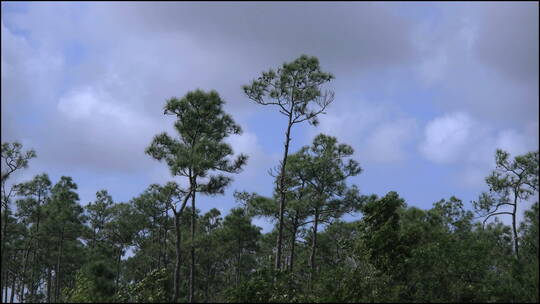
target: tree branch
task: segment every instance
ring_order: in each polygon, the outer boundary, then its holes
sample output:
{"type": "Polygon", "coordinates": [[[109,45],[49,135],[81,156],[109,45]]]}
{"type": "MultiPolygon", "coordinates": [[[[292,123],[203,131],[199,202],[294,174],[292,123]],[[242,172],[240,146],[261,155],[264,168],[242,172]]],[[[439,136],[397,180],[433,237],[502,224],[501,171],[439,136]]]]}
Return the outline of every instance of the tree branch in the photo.
{"type": "Polygon", "coordinates": [[[492,216],[503,214],[513,215],[513,213],[509,212],[499,212],[497,213],[493,213],[488,215],[484,220],[482,225],[484,229],[485,222],[492,216]]]}

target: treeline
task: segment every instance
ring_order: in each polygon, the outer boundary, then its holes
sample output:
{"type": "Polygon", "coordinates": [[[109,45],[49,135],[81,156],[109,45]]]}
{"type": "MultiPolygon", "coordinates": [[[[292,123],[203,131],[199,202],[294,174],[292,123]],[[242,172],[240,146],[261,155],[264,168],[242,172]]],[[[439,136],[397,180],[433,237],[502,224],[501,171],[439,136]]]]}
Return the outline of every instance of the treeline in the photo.
{"type": "Polygon", "coordinates": [[[202,214],[195,204],[209,195],[220,195],[247,163],[248,157],[242,154],[234,157],[233,149],[224,141],[227,136],[241,133],[241,128],[223,109],[224,102],[217,92],[191,91],[181,98],[169,98],[164,108],[165,115],[175,115],[175,136],[164,133],[156,135],[146,150],[149,156],[167,165],[172,176],[183,180],[183,186],[172,181],[163,185],[153,184],[128,202],[115,202],[106,190],[97,191],[95,200],[81,207],[75,181],[65,175],[55,182],[44,173],[18,185],[9,181],[13,174],[26,168],[36,153],[16,143],[2,143],[1,298],[3,302],[379,302],[538,302],[538,218],[538,151],[511,158],[507,152],[498,149],[495,156],[496,168],[485,180],[491,191],[479,195],[471,210],[467,210],[460,199],[453,197],[435,202],[429,211],[409,206],[395,191],[380,197],[361,193],[348,179],[363,172],[351,147],[334,137],[320,134],[310,144],[291,154],[289,148],[293,126],[304,122],[316,125],[318,117],[334,99],[334,92],[321,89],[334,76],[321,70],[317,58],[303,56],[274,70],[269,70],[244,88],[246,95],[257,104],[275,106],[286,118],[283,158],[271,173],[275,180],[273,197],[242,191],[234,191],[238,205],[223,216],[216,208],[202,214]],[[264,233],[251,221],[261,216],[275,223],[272,232],[264,233]],[[535,201],[520,223],[517,219],[518,208],[526,201],[535,201]],[[510,227],[497,220],[496,216],[507,216],[511,221],[510,227]],[[357,215],[358,220],[347,222],[342,219],[347,214],[357,215]]]}

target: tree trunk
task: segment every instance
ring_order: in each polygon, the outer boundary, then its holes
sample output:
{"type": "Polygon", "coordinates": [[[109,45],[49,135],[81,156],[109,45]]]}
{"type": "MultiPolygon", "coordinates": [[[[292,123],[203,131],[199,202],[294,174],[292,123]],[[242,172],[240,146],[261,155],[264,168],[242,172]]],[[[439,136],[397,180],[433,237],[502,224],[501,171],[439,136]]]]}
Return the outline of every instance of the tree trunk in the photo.
{"type": "Polygon", "coordinates": [[[24,281],[26,272],[27,265],[29,253],[30,251],[30,247],[29,247],[24,254],[23,268],[22,271],[19,282],[20,282],[20,286],[19,284],[20,289],[19,302],[24,302],[24,293],[25,285],[24,281]]]}
{"type": "Polygon", "coordinates": [[[181,252],[180,253],[181,246],[181,234],[180,219],[180,215],[175,213],[174,220],[175,218],[175,224],[176,242],[175,246],[176,252],[175,270],[174,279],[175,284],[174,285],[174,296],[172,301],[173,303],[177,303],[179,297],[180,279],[180,274],[181,252]]]}
{"type": "MultiPolygon", "coordinates": [[[[32,301],[35,301],[34,297],[36,293],[36,290],[38,286],[35,285],[35,272],[36,268],[39,264],[36,260],[36,256],[39,256],[39,242],[40,236],[39,236],[40,214],[40,210],[38,205],[38,214],[36,224],[36,242],[35,247],[33,252],[32,265],[32,269],[30,287],[30,293],[32,301]]],[[[40,199],[38,196],[38,204],[40,199]]]]}
{"type": "Polygon", "coordinates": [[[0,294],[0,298],[2,298],[4,299],[3,303],[7,303],[7,302],[8,294],[7,296],[8,290],[8,286],[9,282],[8,281],[9,275],[8,271],[4,271],[4,269],[2,269],[2,289],[0,294]]]}
{"type": "Polygon", "coordinates": [[[9,271],[6,271],[2,270],[3,275],[2,284],[2,293],[0,293],[0,298],[2,298],[4,299],[3,303],[7,303],[8,302],[9,276],[9,271]]]}
{"type": "MultiPolygon", "coordinates": [[[[5,244],[7,237],[7,233],[8,215],[8,205],[4,206],[3,221],[2,237],[1,246],[1,252],[2,256],[6,256],[3,254],[5,254],[4,249],[5,251],[5,244]]],[[[6,202],[5,202],[6,205],[8,203],[6,202]]],[[[4,202],[3,203],[2,205],[4,205],[4,202]]]]}
{"type": "Polygon", "coordinates": [[[518,189],[514,189],[514,200],[512,216],[512,223],[514,239],[514,246],[516,257],[519,261],[519,255],[518,238],[516,224],[517,201],[517,197],[518,195],[516,191],[518,189]]]}
{"type": "Polygon", "coordinates": [[[297,217],[295,217],[293,225],[293,229],[291,238],[291,242],[290,246],[291,246],[290,258],[289,271],[292,272],[293,270],[294,260],[295,250],[296,236],[298,228],[298,226],[297,217]]]}
{"type": "Polygon", "coordinates": [[[160,269],[161,265],[162,253],[162,227],[159,223],[158,236],[158,245],[159,247],[157,261],[157,269],[160,269]]]}
{"type": "Polygon", "coordinates": [[[163,266],[164,268],[168,268],[169,260],[168,252],[167,247],[168,249],[167,237],[168,233],[167,224],[165,224],[164,230],[163,245],[164,249],[163,254],[163,266]]]}
{"type": "Polygon", "coordinates": [[[60,239],[59,252],[57,260],[57,262],[55,274],[56,279],[55,288],[55,297],[54,302],[58,302],[60,294],[60,288],[61,276],[60,267],[61,257],[63,252],[63,248],[64,228],[66,227],[62,227],[61,237],[60,239]]]}
{"type": "MultiPolygon", "coordinates": [[[[5,198],[3,194],[6,192],[4,191],[3,190],[2,196],[2,200],[6,200],[6,202],[2,202],[2,205],[7,204],[4,206],[3,220],[2,218],[3,227],[2,232],[1,249],[0,249],[2,260],[2,268],[1,272],[5,274],[5,269],[7,269],[7,265],[4,265],[7,260],[3,258],[6,257],[8,253],[5,247],[5,243],[7,238],[7,233],[8,213],[7,198],[5,198]]],[[[7,285],[6,287],[6,293],[7,291],[7,285]]]]}
{"type": "Polygon", "coordinates": [[[97,232],[95,227],[94,226],[93,233],[91,244],[91,248],[92,250],[96,247],[95,246],[97,239],[97,232]]]}
{"type": "Polygon", "coordinates": [[[120,265],[122,253],[122,247],[120,247],[119,250],[117,260],[117,267],[115,285],[115,290],[118,291],[119,278],[120,274],[120,265]]]}
{"type": "Polygon", "coordinates": [[[52,301],[51,297],[52,281],[52,269],[49,265],[48,269],[47,284],[47,302],[51,303],[52,301]]]}
{"type": "MultiPolygon", "coordinates": [[[[10,303],[13,303],[14,299],[15,291],[16,281],[16,277],[14,273],[11,275],[13,276],[12,280],[11,291],[10,299],[10,303]]],[[[5,303],[7,303],[7,298],[6,299],[5,303]]],[[[7,296],[7,292],[6,291],[6,296],[7,296]]]]}
{"type": "Polygon", "coordinates": [[[35,286],[35,279],[34,281],[35,275],[35,269],[37,265],[36,260],[36,253],[37,249],[36,247],[33,251],[32,263],[31,267],[32,267],[29,286],[30,290],[30,297],[29,301],[33,302],[34,301],[35,289],[38,286],[35,286]]]}
{"type": "Polygon", "coordinates": [[[315,266],[316,268],[315,262],[315,258],[317,242],[318,219],[319,215],[318,208],[316,208],[315,211],[315,216],[313,230],[313,235],[311,252],[310,257],[310,266],[313,273],[315,270],[315,266]]]}
{"type": "MultiPolygon", "coordinates": [[[[189,301],[190,303],[194,303],[195,299],[194,294],[195,275],[194,271],[195,261],[195,243],[194,245],[195,239],[194,240],[195,230],[195,192],[194,190],[191,198],[192,202],[191,226],[191,252],[190,275],[189,298],[188,302],[189,301]]],[[[195,183],[194,188],[196,188],[196,184],[195,183]]]]}
{"type": "Polygon", "coordinates": [[[279,185],[280,198],[279,213],[279,227],[277,241],[277,247],[275,261],[275,269],[277,270],[281,269],[282,244],[283,234],[283,225],[284,227],[283,218],[285,206],[285,196],[286,192],[285,185],[285,169],[288,156],[289,144],[291,139],[290,137],[292,125],[292,104],[291,109],[289,116],[288,123],[286,134],[285,146],[283,158],[281,165],[279,185]]]}
{"type": "Polygon", "coordinates": [[[208,267],[207,270],[207,278],[205,286],[205,303],[207,303],[209,302],[209,298],[208,295],[209,295],[208,291],[209,291],[210,282],[214,280],[211,280],[212,268],[213,267],[208,267]]]}
{"type": "Polygon", "coordinates": [[[235,286],[239,286],[238,285],[240,278],[240,273],[241,255],[241,243],[239,240],[238,244],[237,259],[236,273],[235,282],[235,286]]]}

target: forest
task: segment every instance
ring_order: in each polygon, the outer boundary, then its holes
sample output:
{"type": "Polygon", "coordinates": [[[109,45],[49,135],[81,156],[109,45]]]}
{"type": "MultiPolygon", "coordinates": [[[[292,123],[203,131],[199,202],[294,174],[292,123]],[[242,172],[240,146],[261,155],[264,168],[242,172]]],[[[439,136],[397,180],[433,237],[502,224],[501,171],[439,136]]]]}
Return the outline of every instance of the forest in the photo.
{"type": "Polygon", "coordinates": [[[170,182],[151,185],[127,202],[115,202],[106,188],[97,192],[94,201],[87,204],[79,200],[77,181],[68,176],[52,181],[45,172],[21,183],[12,183],[13,176],[31,165],[40,152],[16,142],[3,142],[1,148],[1,298],[4,303],[48,303],[229,302],[268,303],[327,302],[539,302],[539,234],[538,225],[539,151],[532,151],[522,155],[512,155],[501,149],[493,151],[494,171],[484,173],[488,192],[480,193],[475,201],[465,202],[453,196],[436,201],[427,211],[410,205],[393,190],[382,196],[360,192],[360,185],[351,184],[348,178],[362,174],[361,157],[350,145],[333,136],[319,134],[312,139],[312,143],[296,151],[289,149],[295,127],[301,124],[316,125],[334,101],[334,92],[324,88],[335,76],[322,70],[316,57],[302,55],[295,60],[266,71],[242,88],[248,99],[270,111],[277,111],[285,117],[286,124],[271,127],[283,137],[282,157],[269,173],[274,180],[272,197],[232,188],[237,205],[225,214],[214,208],[203,214],[199,208],[208,196],[221,196],[249,161],[249,156],[234,150],[225,140],[228,136],[241,133],[243,128],[223,109],[224,101],[216,91],[193,90],[178,98],[170,98],[163,107],[164,115],[175,117],[174,134],[157,133],[144,151],[159,166],[166,166],[170,172],[170,182]],[[268,219],[274,226],[268,234],[252,222],[258,218],[268,219]],[[345,215],[354,215],[354,221],[344,220],[345,215]]]}

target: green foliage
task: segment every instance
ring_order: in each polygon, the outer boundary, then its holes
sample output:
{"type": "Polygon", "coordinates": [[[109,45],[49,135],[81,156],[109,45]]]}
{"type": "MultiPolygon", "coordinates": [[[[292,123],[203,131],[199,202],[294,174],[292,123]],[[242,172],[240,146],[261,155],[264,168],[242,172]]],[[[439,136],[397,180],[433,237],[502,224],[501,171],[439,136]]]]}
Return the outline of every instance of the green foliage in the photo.
{"type": "Polygon", "coordinates": [[[522,246],[522,259],[519,266],[517,275],[520,277],[520,286],[522,290],[522,300],[529,302],[539,302],[539,288],[540,284],[539,275],[539,260],[538,258],[540,254],[539,249],[539,205],[536,201],[531,207],[531,209],[526,211],[524,220],[520,226],[520,230],[522,246]]]}
{"type": "Polygon", "coordinates": [[[120,290],[115,298],[116,302],[127,303],[159,303],[168,302],[169,299],[167,295],[168,287],[167,289],[168,275],[166,269],[162,268],[163,269],[156,269],[152,271],[140,281],[136,283],[120,290]]]}
{"type": "Polygon", "coordinates": [[[37,157],[36,153],[33,149],[23,152],[22,150],[22,146],[19,142],[15,142],[11,143],[7,142],[1,145],[2,171],[0,180],[4,183],[14,171],[24,168],[27,168],[29,159],[37,157]]]}
{"type": "Polygon", "coordinates": [[[237,284],[241,279],[249,274],[249,270],[257,266],[253,258],[254,253],[258,250],[258,243],[261,228],[256,226],[252,225],[250,217],[246,215],[244,210],[239,208],[231,209],[230,214],[226,216],[223,222],[223,228],[217,233],[225,253],[233,262],[230,264],[235,264],[235,283],[237,284]]]}
{"type": "Polygon", "coordinates": [[[314,285],[314,290],[313,294],[307,296],[310,302],[329,303],[356,303],[379,302],[399,302],[399,296],[398,298],[399,285],[393,285],[390,277],[377,269],[366,261],[360,259],[351,265],[342,265],[328,269],[321,274],[314,285]]]}
{"type": "Polygon", "coordinates": [[[101,190],[96,193],[96,201],[88,203],[85,207],[88,220],[88,223],[90,227],[89,235],[87,237],[89,240],[89,244],[91,248],[95,248],[97,245],[102,247],[105,246],[106,237],[105,232],[105,227],[107,223],[111,220],[111,208],[114,203],[111,197],[106,190],[101,190]]]}
{"type": "MultiPolygon", "coordinates": [[[[11,143],[7,142],[1,144],[0,150],[1,158],[0,192],[1,222],[0,226],[1,236],[1,283],[2,291],[8,288],[7,282],[9,277],[14,281],[18,275],[19,269],[16,268],[17,264],[12,261],[18,254],[16,250],[21,250],[12,242],[17,239],[19,230],[22,226],[17,224],[17,219],[11,216],[15,213],[11,210],[12,198],[17,191],[18,185],[8,185],[8,180],[11,174],[21,169],[27,168],[29,160],[36,157],[35,150],[22,151],[22,144],[15,142],[11,143]]],[[[22,205],[26,209],[20,211],[27,220],[35,221],[35,215],[41,213],[33,211],[33,207],[42,203],[38,197],[38,202],[33,198],[29,198],[22,205]]]]}
{"type": "Polygon", "coordinates": [[[166,162],[173,176],[182,176],[188,178],[189,187],[183,190],[175,183],[169,183],[161,189],[162,197],[166,197],[168,207],[173,211],[175,218],[176,249],[175,290],[172,299],[178,299],[181,261],[180,245],[181,240],[180,223],[183,212],[189,198],[191,198],[191,234],[190,287],[189,300],[193,301],[194,297],[195,253],[195,225],[196,221],[195,212],[195,197],[197,192],[209,195],[223,194],[225,189],[233,179],[220,172],[238,173],[248,160],[246,155],[240,154],[234,161],[229,158],[233,153],[232,147],[223,140],[230,134],[241,134],[241,129],[228,114],[223,111],[224,102],[215,90],[205,94],[201,89],[187,93],[182,99],[172,98],[166,102],[164,114],[176,115],[177,120],[174,126],[180,138],[176,139],[165,133],[155,136],[150,146],[146,149],[146,153],[157,160],[166,162]],[[175,206],[172,202],[172,197],[184,197],[181,206],[175,206]]]}
{"type": "Polygon", "coordinates": [[[275,71],[272,69],[264,73],[257,79],[252,81],[250,85],[243,86],[244,93],[252,100],[261,105],[278,105],[281,113],[292,118],[291,123],[298,123],[306,120],[313,125],[317,125],[318,123],[316,116],[323,111],[333,100],[334,93],[331,91],[322,92],[320,86],[328,82],[334,78],[332,74],[324,72],[320,68],[318,58],[303,55],[290,63],[285,63],[275,71]],[[315,108],[311,105],[313,103],[317,104],[315,108]]]}
{"type": "Polygon", "coordinates": [[[474,208],[485,217],[484,224],[490,217],[500,215],[512,215],[512,224],[514,244],[514,251],[517,259],[519,259],[519,242],[517,228],[516,216],[518,205],[521,201],[525,201],[538,192],[539,186],[538,173],[539,175],[539,151],[526,153],[525,155],[517,156],[511,162],[509,153],[499,149],[496,152],[496,169],[486,178],[486,182],[490,188],[490,193],[482,193],[477,201],[473,202],[474,208]]]}
{"type": "Polygon", "coordinates": [[[361,235],[360,237],[361,247],[366,249],[372,263],[381,269],[388,271],[403,258],[402,248],[400,244],[399,226],[400,222],[400,209],[406,206],[404,200],[400,198],[396,192],[389,192],[386,196],[376,201],[372,201],[364,205],[362,210],[364,214],[363,220],[360,226],[361,235]]]}
{"type": "Polygon", "coordinates": [[[510,154],[502,150],[496,150],[496,169],[486,178],[486,182],[490,189],[490,193],[483,193],[478,201],[474,202],[475,208],[479,211],[483,211],[486,215],[490,215],[499,211],[499,208],[508,205],[516,205],[518,199],[526,200],[538,190],[538,176],[539,156],[538,151],[534,152],[530,152],[524,155],[516,156],[514,160],[510,161],[510,154]]]}
{"type": "Polygon", "coordinates": [[[235,303],[299,303],[308,302],[313,299],[305,296],[301,294],[301,290],[300,279],[293,274],[288,274],[284,272],[276,271],[270,268],[266,268],[257,271],[251,275],[249,280],[245,281],[237,287],[228,288],[225,292],[225,301],[235,303]]]}
{"type": "Polygon", "coordinates": [[[288,122],[285,137],[284,153],[280,165],[279,179],[277,183],[279,203],[277,249],[274,263],[277,270],[281,268],[282,262],[284,215],[286,204],[287,189],[286,182],[287,176],[286,171],[292,125],[306,121],[313,125],[318,125],[317,115],[321,114],[334,99],[333,91],[327,91],[323,94],[320,87],[334,78],[332,74],[324,72],[320,69],[318,58],[303,55],[290,63],[284,63],[276,72],[272,69],[267,72],[263,72],[262,76],[248,85],[243,86],[244,93],[252,100],[261,105],[278,105],[280,113],[288,117],[288,122]]]}
{"type": "Polygon", "coordinates": [[[342,194],[345,189],[345,178],[357,175],[362,171],[357,161],[348,158],[353,154],[353,149],[349,145],[343,144],[338,145],[335,137],[319,134],[313,141],[311,146],[302,147],[300,151],[293,156],[289,165],[291,171],[296,171],[298,179],[304,180],[312,186],[316,191],[342,194]]]}
{"type": "Polygon", "coordinates": [[[191,179],[195,177],[208,177],[209,181],[205,184],[198,184],[196,191],[212,194],[223,192],[223,188],[230,182],[230,178],[219,174],[207,176],[210,170],[215,170],[233,173],[238,172],[247,160],[247,156],[241,154],[233,163],[225,158],[233,153],[232,149],[229,144],[222,142],[224,138],[231,134],[241,134],[241,129],[228,114],[224,113],[222,109],[224,102],[214,90],[207,93],[197,90],[188,93],[181,99],[173,98],[169,99],[165,107],[165,114],[176,115],[177,119],[174,126],[179,135],[177,140],[164,133],[157,135],[150,146],[146,149],[146,153],[160,161],[165,161],[169,167],[173,176],[185,176],[191,179]]]}
{"type": "Polygon", "coordinates": [[[108,266],[106,262],[102,261],[97,261],[85,265],[82,270],[78,271],[75,277],[75,288],[66,288],[63,290],[65,302],[78,303],[98,303],[109,302],[113,298],[115,290],[114,281],[115,274],[108,266]]]}
{"type": "Polygon", "coordinates": [[[59,182],[53,186],[52,191],[51,202],[46,206],[45,210],[47,217],[46,227],[49,231],[57,234],[66,233],[76,238],[82,230],[82,223],[86,220],[83,214],[83,208],[78,203],[79,197],[75,190],[77,189],[77,185],[73,182],[71,177],[62,176],[59,182]]]}

